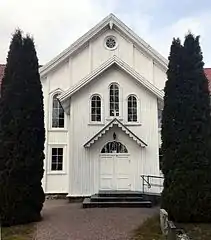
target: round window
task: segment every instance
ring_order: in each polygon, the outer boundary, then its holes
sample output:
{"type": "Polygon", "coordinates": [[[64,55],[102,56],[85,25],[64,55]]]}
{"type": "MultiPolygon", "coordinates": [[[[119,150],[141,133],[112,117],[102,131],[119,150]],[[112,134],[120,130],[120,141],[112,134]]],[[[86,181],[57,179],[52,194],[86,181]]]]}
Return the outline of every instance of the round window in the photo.
{"type": "Polygon", "coordinates": [[[107,49],[112,50],[116,49],[117,45],[117,42],[115,37],[114,36],[110,36],[106,38],[105,41],[105,45],[107,49]]]}

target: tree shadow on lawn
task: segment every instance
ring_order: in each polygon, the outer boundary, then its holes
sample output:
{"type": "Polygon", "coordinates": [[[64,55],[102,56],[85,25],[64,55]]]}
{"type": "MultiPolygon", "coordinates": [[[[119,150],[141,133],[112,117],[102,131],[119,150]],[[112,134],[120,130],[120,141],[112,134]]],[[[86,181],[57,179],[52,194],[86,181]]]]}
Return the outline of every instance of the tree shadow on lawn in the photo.
{"type": "Polygon", "coordinates": [[[145,221],[144,222],[139,228],[134,231],[134,235],[132,238],[132,240],[163,240],[165,239],[162,234],[160,227],[160,224],[159,215],[155,215],[155,216],[149,218],[145,221]]]}

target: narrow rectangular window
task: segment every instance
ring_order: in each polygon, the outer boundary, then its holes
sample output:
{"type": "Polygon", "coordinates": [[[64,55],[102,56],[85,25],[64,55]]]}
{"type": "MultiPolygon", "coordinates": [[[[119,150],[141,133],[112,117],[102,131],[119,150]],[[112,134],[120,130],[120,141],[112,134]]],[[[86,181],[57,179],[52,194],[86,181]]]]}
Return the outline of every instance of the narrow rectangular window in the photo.
{"type": "Polygon", "coordinates": [[[128,99],[128,122],[137,122],[137,100],[135,96],[129,96],[128,99]]]}
{"type": "Polygon", "coordinates": [[[96,95],[94,95],[91,99],[91,121],[94,122],[101,122],[101,100],[100,96],[96,95]]]}
{"type": "Polygon", "coordinates": [[[119,116],[119,89],[118,85],[114,84],[113,83],[110,87],[110,116],[119,116]]]}
{"type": "Polygon", "coordinates": [[[59,94],[57,94],[53,96],[53,101],[52,118],[52,127],[55,128],[64,128],[64,110],[61,105],[57,98],[59,94]]]}
{"type": "Polygon", "coordinates": [[[63,148],[52,148],[51,163],[51,170],[54,171],[62,171],[63,169],[63,148]]]}

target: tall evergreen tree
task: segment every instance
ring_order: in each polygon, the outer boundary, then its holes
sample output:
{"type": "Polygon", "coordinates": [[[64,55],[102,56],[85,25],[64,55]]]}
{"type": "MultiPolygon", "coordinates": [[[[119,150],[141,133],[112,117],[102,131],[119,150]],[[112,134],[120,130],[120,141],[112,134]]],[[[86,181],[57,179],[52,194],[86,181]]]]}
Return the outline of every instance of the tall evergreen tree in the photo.
{"type": "Polygon", "coordinates": [[[166,84],[164,90],[165,93],[164,98],[164,106],[162,114],[162,127],[161,131],[162,143],[162,155],[163,153],[162,162],[162,171],[165,176],[174,169],[175,160],[175,149],[178,142],[176,137],[177,125],[177,111],[179,103],[180,86],[181,74],[181,70],[182,48],[183,48],[181,44],[180,39],[173,39],[172,43],[169,57],[169,61],[167,73],[167,79],[166,84]]]}
{"type": "Polygon", "coordinates": [[[30,37],[23,38],[20,30],[17,30],[13,36],[8,55],[4,78],[3,78],[0,103],[0,126],[1,128],[0,135],[0,216],[2,225],[6,226],[36,221],[40,219],[40,212],[42,208],[44,200],[44,194],[41,184],[41,180],[43,176],[43,161],[44,157],[43,153],[44,145],[44,123],[43,100],[42,92],[38,68],[38,61],[33,41],[30,37]]]}
{"type": "Polygon", "coordinates": [[[211,127],[208,82],[204,74],[203,65],[204,66],[201,49],[199,43],[199,37],[195,37],[191,34],[188,34],[185,39],[184,46],[182,53],[180,86],[179,95],[177,96],[179,105],[176,110],[177,122],[177,128],[174,136],[177,138],[177,144],[174,149],[175,153],[174,169],[171,168],[171,174],[167,170],[167,180],[165,180],[164,189],[162,196],[162,205],[168,210],[170,218],[176,221],[183,222],[204,222],[211,221],[211,217],[210,213],[211,207],[211,173],[210,136],[211,127]]]}

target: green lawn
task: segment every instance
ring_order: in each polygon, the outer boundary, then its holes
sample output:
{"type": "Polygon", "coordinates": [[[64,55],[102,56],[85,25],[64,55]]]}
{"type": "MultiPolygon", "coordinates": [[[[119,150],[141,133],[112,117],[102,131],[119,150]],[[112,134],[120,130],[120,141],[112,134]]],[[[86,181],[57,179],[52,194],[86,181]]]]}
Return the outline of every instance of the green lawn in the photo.
{"type": "MultiPolygon", "coordinates": [[[[148,219],[135,231],[134,235],[133,240],[163,240],[165,239],[162,235],[160,228],[159,216],[158,215],[148,219]]],[[[211,223],[209,224],[177,224],[177,226],[184,229],[187,234],[192,238],[190,239],[199,240],[211,240],[211,223]]]]}
{"type": "Polygon", "coordinates": [[[200,223],[202,224],[180,224],[179,226],[184,229],[189,236],[195,240],[211,240],[211,224],[204,224],[200,223]]]}
{"type": "Polygon", "coordinates": [[[162,233],[160,229],[159,215],[157,215],[153,217],[148,219],[135,231],[134,236],[132,239],[135,240],[164,240],[162,233]]]}
{"type": "Polygon", "coordinates": [[[2,229],[2,240],[31,240],[33,239],[33,235],[35,230],[35,228],[34,224],[29,224],[25,225],[19,225],[11,227],[3,228],[2,229]]]}

